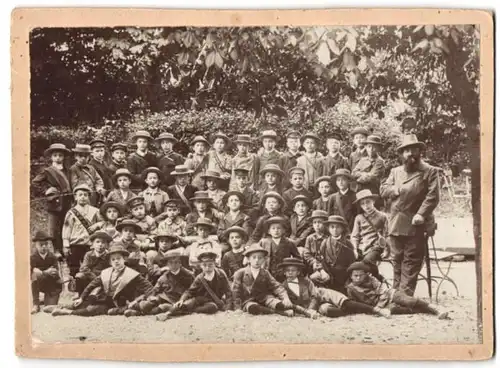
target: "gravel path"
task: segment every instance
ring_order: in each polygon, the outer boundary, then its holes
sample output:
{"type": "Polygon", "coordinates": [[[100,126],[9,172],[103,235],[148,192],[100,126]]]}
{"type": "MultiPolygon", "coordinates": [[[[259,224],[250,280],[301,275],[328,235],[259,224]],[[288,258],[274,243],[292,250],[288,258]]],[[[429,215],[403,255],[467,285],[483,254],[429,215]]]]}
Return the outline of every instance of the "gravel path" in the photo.
{"type": "MultiPolygon", "coordinates": [[[[476,302],[475,291],[474,266],[472,262],[454,263],[450,276],[459,284],[461,296],[454,296],[451,289],[445,285],[440,296],[440,304],[451,311],[452,320],[440,320],[428,315],[400,315],[387,319],[366,315],[349,316],[335,319],[322,318],[317,320],[312,320],[300,317],[290,318],[279,316],[253,316],[231,312],[218,313],[210,316],[202,315],[194,315],[186,316],[164,322],[157,322],[153,316],[126,318],[122,316],[102,316],[89,318],[70,316],[53,317],[48,314],[40,313],[33,316],[32,321],[33,334],[36,339],[47,342],[157,342],[184,343],[188,342],[213,343],[248,342],[327,343],[389,343],[393,344],[466,343],[477,343],[476,302]]],[[[417,296],[425,296],[426,288],[425,283],[420,282],[417,291],[417,296]]],[[[65,295],[63,302],[67,302],[70,295],[65,295]]]]}

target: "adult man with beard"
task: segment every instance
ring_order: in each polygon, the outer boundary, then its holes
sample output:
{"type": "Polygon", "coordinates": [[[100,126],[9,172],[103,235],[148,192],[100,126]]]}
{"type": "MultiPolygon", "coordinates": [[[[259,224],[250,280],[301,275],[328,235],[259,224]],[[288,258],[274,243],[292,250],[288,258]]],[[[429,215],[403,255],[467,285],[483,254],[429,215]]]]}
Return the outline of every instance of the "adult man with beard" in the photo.
{"type": "Polygon", "coordinates": [[[394,288],[403,291],[408,295],[413,296],[424,258],[426,243],[426,229],[433,229],[434,221],[433,212],[439,201],[439,187],[438,168],[430,165],[421,159],[422,150],[426,147],[424,143],[419,141],[414,134],[404,135],[402,141],[397,151],[402,155],[403,165],[392,169],[389,176],[381,185],[381,196],[388,200],[390,209],[388,231],[390,238],[391,252],[394,265],[394,288]]]}

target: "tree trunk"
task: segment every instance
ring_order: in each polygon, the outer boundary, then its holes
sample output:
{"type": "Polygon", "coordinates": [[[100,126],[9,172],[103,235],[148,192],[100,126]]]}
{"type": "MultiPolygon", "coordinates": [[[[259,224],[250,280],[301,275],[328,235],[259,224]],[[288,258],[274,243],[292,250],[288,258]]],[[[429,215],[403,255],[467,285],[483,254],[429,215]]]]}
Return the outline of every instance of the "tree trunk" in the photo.
{"type": "Polygon", "coordinates": [[[450,36],[448,42],[449,52],[446,58],[446,74],[451,86],[452,91],[460,105],[462,115],[467,125],[466,130],[468,138],[467,147],[471,158],[470,162],[471,176],[471,202],[473,222],[473,230],[475,245],[475,255],[477,294],[477,303],[478,331],[480,339],[482,339],[482,267],[481,260],[482,256],[481,215],[481,181],[480,132],[479,97],[472,84],[468,79],[466,75],[464,66],[469,56],[468,52],[463,50],[461,42],[457,45],[450,36]]]}

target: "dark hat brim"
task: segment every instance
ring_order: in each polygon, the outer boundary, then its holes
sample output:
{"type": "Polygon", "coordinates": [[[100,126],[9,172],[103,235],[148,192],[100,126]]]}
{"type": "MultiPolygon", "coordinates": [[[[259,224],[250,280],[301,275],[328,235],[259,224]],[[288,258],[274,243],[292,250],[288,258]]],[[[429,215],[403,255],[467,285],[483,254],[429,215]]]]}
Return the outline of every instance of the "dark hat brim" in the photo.
{"type": "Polygon", "coordinates": [[[234,142],[235,144],[240,143],[249,144],[249,146],[252,142],[251,140],[241,139],[235,139],[234,142]]]}
{"type": "Polygon", "coordinates": [[[209,197],[194,197],[189,199],[191,200],[190,201],[202,201],[211,202],[209,203],[213,202],[213,199],[209,197]]]}
{"type": "Polygon", "coordinates": [[[313,139],[318,142],[319,140],[320,142],[320,140],[319,136],[318,136],[314,134],[305,134],[305,135],[301,137],[301,141],[303,142],[307,139],[309,139],[307,138],[313,139]]]}
{"type": "Polygon", "coordinates": [[[125,176],[129,177],[130,180],[132,178],[132,174],[130,173],[115,173],[112,178],[112,181],[115,182],[116,182],[117,178],[121,176],[125,176]]]}
{"type": "Polygon", "coordinates": [[[91,154],[91,150],[85,150],[77,149],[73,148],[72,151],[73,153],[77,153],[89,155],[91,154]]]}
{"type": "Polygon", "coordinates": [[[347,270],[348,274],[350,274],[355,270],[360,270],[364,271],[368,273],[371,273],[372,270],[370,266],[364,262],[354,262],[349,266],[347,270]]]}
{"type": "Polygon", "coordinates": [[[201,252],[197,257],[198,261],[203,261],[204,259],[208,259],[212,261],[215,261],[217,257],[217,254],[213,252],[201,252]]]}
{"type": "Polygon", "coordinates": [[[54,238],[51,236],[47,234],[46,234],[42,236],[37,236],[35,235],[32,239],[32,241],[36,242],[37,241],[52,241],[54,238]]]}
{"type": "Polygon", "coordinates": [[[173,137],[158,137],[153,140],[157,141],[159,143],[164,140],[169,141],[174,143],[174,144],[178,142],[177,138],[176,138],[172,136],[173,137]]]}
{"type": "Polygon", "coordinates": [[[317,215],[315,216],[311,215],[310,218],[311,222],[312,221],[315,219],[323,219],[324,221],[324,222],[328,219],[328,215],[317,215]]]}
{"type": "Polygon", "coordinates": [[[383,142],[379,141],[366,140],[364,143],[366,144],[364,145],[369,144],[377,145],[382,146],[383,144],[383,142]]]}
{"type": "Polygon", "coordinates": [[[260,207],[263,207],[267,198],[273,198],[277,199],[280,203],[282,209],[285,205],[285,201],[281,195],[278,194],[280,193],[273,194],[269,194],[269,192],[263,195],[261,200],[260,203],[260,207]]]}
{"type": "Polygon", "coordinates": [[[218,181],[223,180],[223,178],[219,176],[207,175],[201,175],[200,178],[204,180],[211,179],[217,180],[218,181]]]}
{"type": "Polygon", "coordinates": [[[173,234],[157,234],[155,237],[155,241],[157,241],[162,238],[166,238],[171,239],[175,241],[179,240],[178,236],[177,236],[173,234]]]}
{"type": "Polygon", "coordinates": [[[325,222],[325,224],[329,225],[330,224],[339,224],[345,227],[348,227],[348,223],[344,220],[345,221],[339,220],[328,220],[328,218],[325,222]]]}
{"type": "Polygon", "coordinates": [[[114,254],[120,254],[124,257],[128,257],[130,253],[127,250],[123,249],[121,250],[114,250],[108,251],[108,257],[114,254]]]}
{"type": "Polygon", "coordinates": [[[118,211],[120,217],[123,216],[123,215],[125,211],[124,207],[118,202],[111,201],[109,202],[105,202],[105,203],[101,205],[100,209],[99,209],[102,216],[105,217],[105,212],[110,208],[116,208],[118,211]]]}
{"type": "Polygon", "coordinates": [[[196,222],[192,225],[195,227],[199,227],[202,226],[207,227],[213,229],[217,228],[216,227],[214,224],[210,224],[202,222],[196,222]]]}
{"type": "Polygon", "coordinates": [[[294,266],[299,268],[304,269],[306,265],[303,262],[299,261],[284,261],[278,265],[278,268],[284,268],[290,266],[294,266]]]}
{"type": "MultiPolygon", "coordinates": [[[[243,193],[236,191],[230,191],[225,194],[222,199],[222,203],[224,206],[226,205],[229,198],[229,197],[234,195],[238,197],[242,203],[243,201],[244,203],[244,197],[243,193]]],[[[243,206],[243,203],[242,204],[243,206]]]]}
{"type": "Polygon", "coordinates": [[[310,208],[312,205],[312,201],[310,198],[306,197],[299,197],[297,196],[293,198],[292,199],[290,202],[290,207],[293,208],[297,202],[301,201],[305,202],[310,208]]]}
{"type": "Polygon", "coordinates": [[[282,177],[284,177],[285,173],[282,170],[278,169],[271,168],[269,169],[263,169],[258,173],[262,176],[269,172],[273,172],[277,174],[282,177]]]}
{"type": "Polygon", "coordinates": [[[243,255],[246,257],[254,253],[263,253],[266,257],[269,253],[266,249],[260,248],[262,249],[253,249],[249,248],[243,252],[243,255]]]}
{"type": "Polygon", "coordinates": [[[110,243],[113,239],[109,234],[105,233],[93,233],[89,238],[90,241],[92,241],[98,238],[100,238],[110,243]]]}
{"type": "Polygon", "coordinates": [[[142,233],[142,230],[140,226],[134,223],[120,223],[116,225],[115,228],[117,231],[121,231],[126,227],[133,227],[136,233],[137,234],[142,233]]]}
{"type": "Polygon", "coordinates": [[[161,170],[158,168],[147,168],[149,169],[145,169],[142,173],[142,178],[145,180],[148,174],[151,173],[155,173],[158,175],[160,182],[162,179],[162,175],[163,177],[161,170]]]}
{"type": "Polygon", "coordinates": [[[362,134],[367,136],[371,134],[370,133],[366,128],[357,128],[353,130],[350,135],[353,136],[357,134],[362,134]]]}
{"type": "Polygon", "coordinates": [[[243,236],[242,237],[244,241],[248,240],[249,236],[243,228],[239,229],[234,229],[228,228],[230,229],[225,230],[221,238],[228,239],[230,233],[235,232],[236,232],[243,236]]]}
{"type": "Polygon", "coordinates": [[[195,139],[191,141],[190,145],[192,146],[197,143],[200,142],[204,143],[205,145],[210,146],[210,143],[205,139],[201,139],[200,137],[199,139],[195,139]]]}

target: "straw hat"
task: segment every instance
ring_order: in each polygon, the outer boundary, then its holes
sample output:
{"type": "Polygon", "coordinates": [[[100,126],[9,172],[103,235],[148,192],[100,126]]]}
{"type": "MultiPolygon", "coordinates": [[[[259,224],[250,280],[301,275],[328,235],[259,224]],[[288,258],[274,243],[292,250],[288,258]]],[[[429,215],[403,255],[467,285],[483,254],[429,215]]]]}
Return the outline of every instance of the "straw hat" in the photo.
{"type": "Polygon", "coordinates": [[[45,157],[46,156],[50,156],[53,152],[61,152],[65,154],[66,155],[70,153],[71,152],[64,144],[60,143],[53,143],[55,144],[51,144],[44,152],[45,157]]]}
{"type": "Polygon", "coordinates": [[[401,144],[398,146],[397,151],[400,152],[406,147],[415,146],[419,147],[421,149],[425,149],[426,144],[418,140],[417,136],[414,134],[407,134],[409,135],[404,135],[402,138],[401,144]]]}

